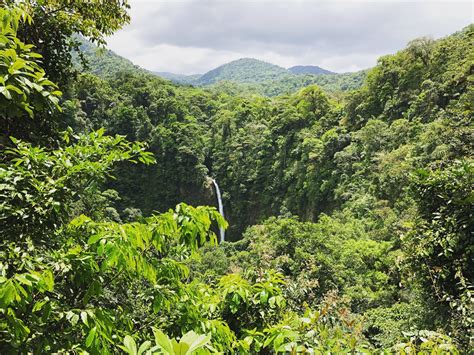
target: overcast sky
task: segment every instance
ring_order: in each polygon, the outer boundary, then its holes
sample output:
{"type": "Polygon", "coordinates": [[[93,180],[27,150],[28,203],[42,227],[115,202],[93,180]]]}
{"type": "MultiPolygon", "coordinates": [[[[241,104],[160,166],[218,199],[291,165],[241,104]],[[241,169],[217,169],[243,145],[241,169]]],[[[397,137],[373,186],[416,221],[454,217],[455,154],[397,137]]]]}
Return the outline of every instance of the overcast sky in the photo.
{"type": "Polygon", "coordinates": [[[338,72],[355,71],[373,66],[380,55],[391,53],[403,48],[410,40],[422,36],[437,38],[450,34],[473,22],[473,6],[471,1],[412,1],[400,0],[396,1],[380,0],[376,1],[342,0],[325,1],[311,0],[167,0],[146,1],[131,0],[131,23],[108,40],[109,48],[147,69],[155,71],[166,71],[184,74],[203,73],[229,61],[245,57],[257,58],[285,67],[296,65],[316,65],[338,72]]]}

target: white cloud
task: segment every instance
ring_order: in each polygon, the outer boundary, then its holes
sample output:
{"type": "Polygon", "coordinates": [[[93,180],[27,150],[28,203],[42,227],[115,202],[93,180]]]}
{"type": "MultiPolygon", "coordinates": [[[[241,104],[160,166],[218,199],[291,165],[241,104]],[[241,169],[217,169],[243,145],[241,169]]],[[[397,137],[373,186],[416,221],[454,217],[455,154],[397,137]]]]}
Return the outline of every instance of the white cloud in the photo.
{"type": "Polygon", "coordinates": [[[408,41],[424,35],[438,37],[450,34],[472,22],[472,3],[468,1],[461,2],[447,1],[371,1],[355,0],[349,1],[285,0],[175,0],[143,1],[132,0],[131,24],[109,39],[109,47],[113,50],[143,67],[154,71],[168,71],[186,74],[204,72],[226,62],[243,57],[252,57],[268,61],[286,67],[299,64],[311,64],[337,71],[351,71],[373,66],[380,55],[394,52],[404,47],[408,41]]]}

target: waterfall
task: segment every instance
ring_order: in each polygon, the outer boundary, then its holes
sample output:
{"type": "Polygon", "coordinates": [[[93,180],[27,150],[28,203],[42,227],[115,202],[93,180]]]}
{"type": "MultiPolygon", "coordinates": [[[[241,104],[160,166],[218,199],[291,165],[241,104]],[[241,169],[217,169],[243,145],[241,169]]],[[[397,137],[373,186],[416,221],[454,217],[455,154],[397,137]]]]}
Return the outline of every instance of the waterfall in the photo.
{"type": "MultiPolygon", "coordinates": [[[[224,209],[222,201],[221,194],[219,187],[216,181],[217,180],[211,179],[215,187],[218,204],[218,209],[220,214],[224,217],[224,209]]],[[[220,235],[220,240],[221,242],[225,241],[225,232],[224,228],[220,227],[219,229],[220,235]]]]}

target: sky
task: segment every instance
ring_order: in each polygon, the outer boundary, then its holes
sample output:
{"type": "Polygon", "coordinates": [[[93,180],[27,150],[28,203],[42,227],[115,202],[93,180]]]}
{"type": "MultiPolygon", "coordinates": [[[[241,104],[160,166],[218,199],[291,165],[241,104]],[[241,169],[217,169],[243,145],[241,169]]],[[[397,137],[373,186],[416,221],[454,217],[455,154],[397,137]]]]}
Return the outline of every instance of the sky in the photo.
{"type": "Polygon", "coordinates": [[[438,38],[451,34],[474,22],[473,2],[450,0],[437,1],[419,0],[331,0],[147,0],[130,0],[131,23],[108,39],[108,47],[120,55],[148,70],[188,74],[202,73],[233,60],[249,57],[267,61],[287,68],[296,65],[316,65],[337,72],[355,71],[375,66],[378,57],[404,48],[409,41],[422,36],[438,38]]]}

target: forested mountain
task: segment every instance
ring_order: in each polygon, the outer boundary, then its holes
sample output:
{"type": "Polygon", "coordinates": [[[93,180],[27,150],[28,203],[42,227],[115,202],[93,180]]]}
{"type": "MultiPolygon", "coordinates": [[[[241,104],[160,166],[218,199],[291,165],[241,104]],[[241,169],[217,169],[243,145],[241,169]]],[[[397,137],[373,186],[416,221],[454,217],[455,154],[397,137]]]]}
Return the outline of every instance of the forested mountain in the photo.
{"type": "Polygon", "coordinates": [[[207,85],[216,83],[222,81],[232,81],[240,83],[251,83],[275,80],[287,77],[289,74],[286,69],[266,62],[251,58],[242,58],[220,66],[204,74],[197,80],[197,84],[202,85],[207,85]]]}
{"type": "Polygon", "coordinates": [[[472,350],[473,210],[473,53],[474,25],[440,40],[417,39],[396,54],[381,57],[375,69],[342,79],[353,91],[342,97],[325,92],[310,80],[336,75],[298,75],[294,84],[280,76],[280,80],[293,88],[281,89],[275,80],[287,70],[248,59],[233,68],[224,68],[207,77],[210,83],[225,77],[239,77],[244,83],[221,82],[205,88],[174,84],[114,56],[90,57],[90,71],[73,75],[70,34],[77,32],[99,42],[129,21],[125,4],[81,1],[66,4],[29,2],[24,8],[13,2],[0,10],[0,75],[1,162],[0,217],[0,353],[181,354],[246,353],[378,353],[421,354],[468,353],[472,350]],[[221,188],[226,220],[215,209],[216,195],[211,178],[216,180],[221,188]],[[258,68],[260,84],[239,70],[248,65],[258,68]],[[216,244],[218,227],[226,227],[226,241],[216,244]]]}
{"type": "Polygon", "coordinates": [[[288,72],[289,71],[294,74],[316,74],[314,75],[323,74],[336,74],[336,73],[322,68],[318,66],[304,65],[306,66],[299,65],[288,68],[288,72]]]}
{"type": "MultiPolygon", "coordinates": [[[[178,84],[208,87],[212,90],[242,95],[261,95],[269,97],[293,93],[309,85],[316,84],[329,93],[341,93],[357,89],[361,86],[369,70],[363,70],[358,72],[337,74],[315,66],[301,66],[291,68],[287,70],[272,64],[249,58],[234,61],[219,67],[204,74],[185,75],[166,72],[153,72],[153,74],[178,84]],[[292,73],[293,68],[299,72],[292,73]],[[317,70],[317,73],[310,73],[317,70]]],[[[133,71],[140,69],[128,60],[107,49],[102,49],[82,39],[78,38],[81,44],[80,49],[88,63],[87,71],[102,77],[114,76],[117,72],[129,70],[133,71]]],[[[77,65],[81,68],[81,62],[75,51],[74,59],[77,65]]]]}
{"type": "Polygon", "coordinates": [[[78,50],[72,51],[73,60],[80,69],[102,77],[114,77],[117,73],[125,71],[141,71],[146,72],[146,70],[139,67],[140,66],[135,65],[129,60],[120,56],[108,49],[99,47],[86,40],[82,37],[77,36],[73,38],[79,43],[78,50]],[[80,53],[84,60],[80,58],[79,53],[80,53]]]}

